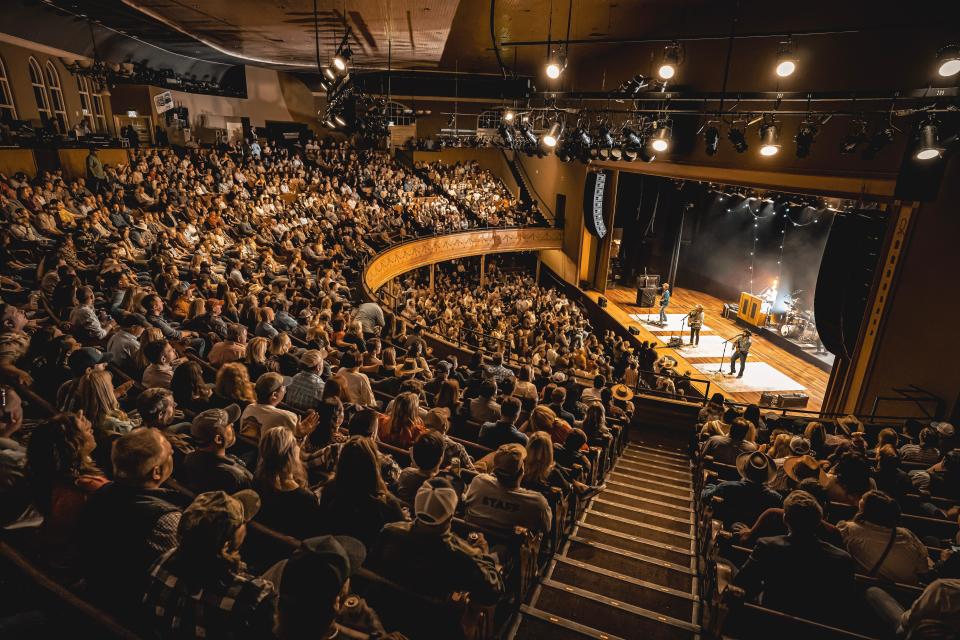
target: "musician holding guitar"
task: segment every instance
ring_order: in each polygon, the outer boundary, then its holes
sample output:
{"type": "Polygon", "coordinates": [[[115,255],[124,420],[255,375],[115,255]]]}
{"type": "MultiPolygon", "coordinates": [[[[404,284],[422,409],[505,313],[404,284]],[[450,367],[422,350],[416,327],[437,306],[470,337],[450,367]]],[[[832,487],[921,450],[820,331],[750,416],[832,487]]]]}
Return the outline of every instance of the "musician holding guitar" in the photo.
{"type": "Polygon", "coordinates": [[[699,343],[700,332],[703,324],[704,316],[704,310],[702,305],[698,304],[687,315],[687,320],[690,331],[690,345],[698,345],[699,343]]]}
{"type": "Polygon", "coordinates": [[[751,345],[751,332],[748,330],[740,334],[733,339],[733,347],[734,351],[730,361],[730,376],[736,372],[736,362],[740,361],[740,369],[737,377],[742,379],[746,361],[751,345]]]}
{"type": "Polygon", "coordinates": [[[662,283],[662,292],[660,300],[659,321],[661,325],[666,325],[667,323],[666,309],[670,302],[670,285],[666,283],[662,283]]]}

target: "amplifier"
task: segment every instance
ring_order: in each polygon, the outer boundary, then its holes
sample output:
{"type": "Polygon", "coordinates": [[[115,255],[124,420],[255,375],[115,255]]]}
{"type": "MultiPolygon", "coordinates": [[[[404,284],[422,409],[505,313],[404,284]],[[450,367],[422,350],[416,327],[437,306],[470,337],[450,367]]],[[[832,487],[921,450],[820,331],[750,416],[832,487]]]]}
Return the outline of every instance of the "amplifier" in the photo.
{"type": "Polygon", "coordinates": [[[660,275],[649,275],[645,274],[637,276],[636,285],[639,288],[643,288],[650,287],[655,288],[659,287],[660,281],[660,275]]]}
{"type": "Polygon", "coordinates": [[[778,405],[779,398],[778,394],[767,391],[762,392],[759,404],[762,407],[774,407],[778,405]]]}
{"type": "Polygon", "coordinates": [[[639,335],[640,332],[638,328],[634,326],[629,326],[628,328],[628,332],[632,335],[639,335]]]}
{"type": "Polygon", "coordinates": [[[807,406],[810,397],[806,394],[797,392],[798,393],[789,393],[778,395],[779,405],[782,408],[803,408],[807,406]]]}
{"type": "Polygon", "coordinates": [[[678,336],[673,336],[669,338],[667,345],[670,348],[677,348],[682,347],[684,343],[682,338],[678,336]]]}
{"type": "Polygon", "coordinates": [[[643,307],[654,307],[656,300],[658,291],[656,287],[644,287],[637,290],[636,305],[643,307]]]}
{"type": "Polygon", "coordinates": [[[601,308],[605,308],[607,307],[608,301],[605,297],[601,296],[598,299],[598,306],[601,308]]]}
{"type": "Polygon", "coordinates": [[[736,317],[738,313],[739,309],[739,305],[734,303],[725,303],[723,306],[722,317],[726,319],[732,319],[736,317]]]}

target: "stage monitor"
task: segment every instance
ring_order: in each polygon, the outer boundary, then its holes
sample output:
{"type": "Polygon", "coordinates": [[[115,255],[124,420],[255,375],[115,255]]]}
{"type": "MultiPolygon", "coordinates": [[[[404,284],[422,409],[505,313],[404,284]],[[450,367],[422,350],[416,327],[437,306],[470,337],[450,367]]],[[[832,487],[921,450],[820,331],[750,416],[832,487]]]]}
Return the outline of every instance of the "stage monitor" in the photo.
{"type": "Polygon", "coordinates": [[[609,176],[606,171],[588,172],[585,180],[584,197],[584,222],[588,231],[599,238],[605,237],[607,230],[604,220],[605,203],[609,176]]]}

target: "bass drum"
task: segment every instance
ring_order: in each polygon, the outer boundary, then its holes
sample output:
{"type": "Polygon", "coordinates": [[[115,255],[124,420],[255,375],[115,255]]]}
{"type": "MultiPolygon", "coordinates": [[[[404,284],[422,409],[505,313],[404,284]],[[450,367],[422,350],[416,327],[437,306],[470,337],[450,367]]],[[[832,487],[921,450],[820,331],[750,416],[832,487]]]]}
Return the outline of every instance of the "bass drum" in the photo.
{"type": "Polygon", "coordinates": [[[780,332],[782,336],[786,338],[795,339],[799,338],[802,332],[801,327],[795,324],[785,324],[780,327],[780,332]]]}

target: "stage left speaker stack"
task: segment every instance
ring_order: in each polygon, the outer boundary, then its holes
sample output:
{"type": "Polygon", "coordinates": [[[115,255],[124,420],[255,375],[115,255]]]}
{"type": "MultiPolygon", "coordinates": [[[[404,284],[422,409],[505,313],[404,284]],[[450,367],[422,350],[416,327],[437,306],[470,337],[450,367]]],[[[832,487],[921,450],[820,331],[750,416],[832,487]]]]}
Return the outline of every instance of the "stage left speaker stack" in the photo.
{"type": "Polygon", "coordinates": [[[643,307],[652,307],[655,305],[657,294],[657,288],[653,287],[644,287],[638,288],[637,292],[636,305],[643,307]]]}

